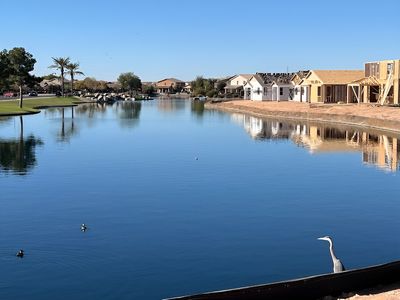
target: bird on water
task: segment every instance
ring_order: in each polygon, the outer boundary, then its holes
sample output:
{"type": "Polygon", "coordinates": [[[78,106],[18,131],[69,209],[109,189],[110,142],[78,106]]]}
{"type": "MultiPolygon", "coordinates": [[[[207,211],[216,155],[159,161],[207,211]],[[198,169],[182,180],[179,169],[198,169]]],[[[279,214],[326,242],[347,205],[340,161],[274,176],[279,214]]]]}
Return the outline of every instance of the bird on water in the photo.
{"type": "Polygon", "coordinates": [[[85,232],[87,230],[87,226],[83,223],[82,225],[81,223],[81,231],[85,232]]]}
{"type": "Polygon", "coordinates": [[[330,254],[332,259],[333,265],[333,272],[335,273],[339,273],[345,271],[345,268],[341,261],[337,258],[334,252],[333,246],[333,242],[331,237],[327,236],[323,237],[317,239],[320,240],[328,241],[330,245],[330,254]]]}
{"type": "Polygon", "coordinates": [[[20,249],[17,253],[16,256],[22,258],[24,255],[24,250],[20,249]]]}

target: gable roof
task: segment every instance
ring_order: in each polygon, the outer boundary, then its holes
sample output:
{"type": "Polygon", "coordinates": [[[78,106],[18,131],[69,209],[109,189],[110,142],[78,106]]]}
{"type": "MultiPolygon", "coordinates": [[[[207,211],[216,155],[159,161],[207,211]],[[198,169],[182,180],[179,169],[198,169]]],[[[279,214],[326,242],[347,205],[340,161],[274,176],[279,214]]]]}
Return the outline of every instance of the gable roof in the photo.
{"type": "Polygon", "coordinates": [[[354,81],[364,78],[364,70],[311,70],[308,74],[306,78],[308,78],[311,74],[315,74],[321,81],[324,84],[347,84],[354,81]]]}
{"type": "Polygon", "coordinates": [[[173,82],[177,82],[182,83],[184,82],[180,80],[175,78],[167,78],[163,79],[159,81],[156,82],[159,83],[164,81],[169,80],[173,82]]]}
{"type": "Polygon", "coordinates": [[[306,79],[306,77],[310,71],[308,70],[303,70],[299,71],[293,74],[292,78],[291,76],[291,82],[292,80],[295,84],[299,84],[305,77],[306,79]]]}
{"type": "Polygon", "coordinates": [[[287,84],[291,83],[291,78],[293,77],[293,73],[256,73],[249,81],[253,78],[256,79],[259,84],[263,86],[269,86],[275,83],[278,84],[287,84]]]}

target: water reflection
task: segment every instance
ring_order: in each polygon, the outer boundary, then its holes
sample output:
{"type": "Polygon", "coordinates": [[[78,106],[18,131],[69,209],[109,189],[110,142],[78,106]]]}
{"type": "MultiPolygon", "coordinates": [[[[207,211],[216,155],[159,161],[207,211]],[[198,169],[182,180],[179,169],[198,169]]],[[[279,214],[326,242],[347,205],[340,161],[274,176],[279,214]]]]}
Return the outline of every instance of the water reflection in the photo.
{"type": "Polygon", "coordinates": [[[77,106],[75,109],[76,114],[79,115],[85,116],[90,119],[94,118],[95,117],[99,114],[105,114],[107,110],[107,106],[109,106],[105,103],[97,103],[93,104],[85,104],[77,106]]]}
{"type": "Polygon", "coordinates": [[[176,113],[174,112],[185,110],[186,106],[186,104],[188,100],[174,100],[164,99],[162,100],[158,100],[157,102],[158,110],[164,112],[169,112],[176,113]]]}
{"type": "Polygon", "coordinates": [[[123,127],[131,127],[135,126],[138,122],[140,116],[141,110],[142,105],[141,102],[135,101],[136,102],[130,101],[125,101],[121,102],[116,102],[113,107],[118,115],[118,119],[123,127]]]}
{"type": "Polygon", "coordinates": [[[37,164],[36,155],[35,151],[37,146],[44,145],[40,138],[36,138],[32,135],[27,136],[29,137],[24,138],[23,118],[19,116],[20,122],[20,133],[19,138],[13,139],[0,139],[0,171],[6,173],[11,172],[20,175],[25,175],[37,164]]]}
{"type": "Polygon", "coordinates": [[[321,124],[285,122],[273,120],[266,120],[255,117],[238,114],[233,114],[232,118],[234,122],[241,124],[253,139],[264,140],[280,139],[293,141],[297,145],[309,149],[309,153],[348,152],[361,152],[362,156],[362,162],[366,164],[375,166],[385,170],[395,172],[399,170],[400,147],[400,141],[398,136],[391,134],[379,132],[367,132],[367,131],[344,126],[333,127],[321,124]]]}
{"type": "Polygon", "coordinates": [[[191,108],[192,114],[197,116],[202,117],[204,113],[204,102],[200,101],[195,101],[195,100],[191,102],[191,108]]]}
{"type": "Polygon", "coordinates": [[[74,108],[71,108],[71,117],[67,119],[65,117],[65,110],[66,109],[62,108],[60,109],[61,113],[61,125],[60,129],[57,134],[57,141],[62,142],[70,142],[71,137],[72,137],[78,133],[77,129],[75,125],[74,118],[74,108]]]}

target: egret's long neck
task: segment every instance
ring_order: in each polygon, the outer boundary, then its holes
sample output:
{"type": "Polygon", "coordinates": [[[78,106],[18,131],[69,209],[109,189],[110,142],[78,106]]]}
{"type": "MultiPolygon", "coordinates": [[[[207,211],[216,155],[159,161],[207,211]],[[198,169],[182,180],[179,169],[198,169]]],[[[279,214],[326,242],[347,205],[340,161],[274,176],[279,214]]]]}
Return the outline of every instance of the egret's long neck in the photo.
{"type": "Polygon", "coordinates": [[[333,246],[333,244],[331,240],[329,240],[330,248],[330,252],[332,259],[333,260],[337,260],[337,258],[334,253],[333,246]]]}

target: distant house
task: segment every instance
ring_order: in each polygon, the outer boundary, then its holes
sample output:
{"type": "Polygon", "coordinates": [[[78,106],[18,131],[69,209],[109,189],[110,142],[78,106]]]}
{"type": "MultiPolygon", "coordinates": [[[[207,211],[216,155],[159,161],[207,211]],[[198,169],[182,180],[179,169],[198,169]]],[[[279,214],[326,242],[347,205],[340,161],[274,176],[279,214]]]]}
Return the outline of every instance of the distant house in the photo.
{"type": "Polygon", "coordinates": [[[240,74],[226,79],[226,85],[224,89],[225,91],[225,95],[238,95],[239,97],[243,97],[244,93],[243,88],[249,79],[250,80],[253,75],[251,74],[240,74]]]}
{"type": "Polygon", "coordinates": [[[252,76],[244,86],[244,99],[248,100],[259,101],[285,101],[290,100],[293,96],[293,85],[290,79],[294,75],[287,73],[257,73],[253,76],[252,76]]]}
{"type": "Polygon", "coordinates": [[[301,83],[306,76],[308,75],[309,71],[299,71],[294,74],[291,79],[293,86],[293,101],[302,102],[308,102],[309,96],[310,90],[309,92],[309,87],[305,86],[301,86],[301,83]]]}
{"type": "Polygon", "coordinates": [[[183,88],[183,92],[188,93],[186,94],[191,94],[193,90],[192,87],[192,86],[190,82],[186,82],[183,88]]]}
{"type": "Polygon", "coordinates": [[[311,70],[302,81],[299,85],[306,90],[309,90],[309,96],[306,100],[311,103],[325,103],[352,102],[348,85],[349,84],[364,77],[364,71],[360,70],[311,70]]]}
{"type": "Polygon", "coordinates": [[[378,102],[381,104],[400,104],[400,60],[383,60],[385,61],[371,62],[365,64],[364,76],[360,79],[356,80],[349,84],[350,94],[353,99],[355,98],[355,102],[374,103],[378,102]]]}
{"type": "Polygon", "coordinates": [[[185,86],[185,82],[174,78],[169,78],[158,81],[156,84],[157,93],[164,94],[174,93],[177,92],[181,92],[185,86]]]}
{"type": "MultiPolygon", "coordinates": [[[[41,88],[45,91],[49,93],[53,93],[61,89],[61,79],[57,77],[57,78],[50,79],[46,79],[42,80],[39,84],[41,88]]],[[[66,89],[70,82],[70,81],[65,78],[64,79],[64,88],[66,89]]]]}

